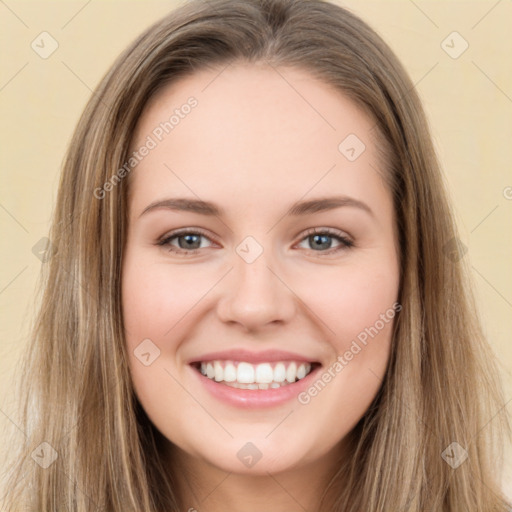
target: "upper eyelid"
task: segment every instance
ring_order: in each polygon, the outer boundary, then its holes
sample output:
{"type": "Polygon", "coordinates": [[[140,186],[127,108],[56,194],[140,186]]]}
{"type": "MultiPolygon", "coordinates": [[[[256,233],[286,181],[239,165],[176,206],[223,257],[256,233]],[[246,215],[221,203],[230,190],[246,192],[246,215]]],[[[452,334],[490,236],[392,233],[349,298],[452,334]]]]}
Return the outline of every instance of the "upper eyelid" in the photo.
{"type": "Polygon", "coordinates": [[[331,237],[339,239],[344,246],[349,247],[354,246],[354,240],[352,236],[345,232],[336,228],[314,227],[306,230],[303,235],[299,242],[301,242],[306,238],[315,234],[326,234],[331,237]]]}
{"type": "MultiPolygon", "coordinates": [[[[302,231],[303,235],[298,242],[302,242],[305,238],[314,234],[326,234],[333,237],[338,237],[341,239],[346,239],[352,243],[353,243],[352,237],[343,231],[336,228],[318,227],[313,227],[302,231]]],[[[216,239],[201,229],[192,227],[190,228],[182,228],[165,235],[158,240],[160,244],[180,236],[188,234],[194,234],[199,235],[211,240],[215,243],[219,243],[216,239]]],[[[193,251],[199,249],[190,249],[193,251]]]]}
{"type": "Polygon", "coordinates": [[[160,242],[165,241],[181,236],[188,234],[194,234],[199,235],[212,240],[215,241],[215,238],[199,228],[182,228],[184,229],[179,229],[166,234],[159,239],[160,242]]]}

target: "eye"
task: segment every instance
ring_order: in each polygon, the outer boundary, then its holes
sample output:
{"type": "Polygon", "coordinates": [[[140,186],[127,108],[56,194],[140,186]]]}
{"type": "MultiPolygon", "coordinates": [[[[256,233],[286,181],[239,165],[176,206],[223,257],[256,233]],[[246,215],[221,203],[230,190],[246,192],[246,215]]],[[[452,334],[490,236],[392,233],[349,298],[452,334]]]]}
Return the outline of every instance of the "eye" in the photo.
{"type": "Polygon", "coordinates": [[[166,236],[157,243],[156,245],[166,247],[171,252],[183,254],[194,253],[198,250],[206,247],[201,243],[201,239],[211,240],[200,230],[192,230],[188,229],[185,230],[174,232],[166,236]],[[173,243],[177,241],[177,244],[173,243]]]}
{"type": "MultiPolygon", "coordinates": [[[[327,228],[312,228],[306,232],[306,236],[302,239],[301,243],[308,242],[312,248],[311,250],[318,253],[327,254],[338,253],[336,252],[353,247],[354,243],[348,238],[340,232],[327,228]],[[338,242],[338,246],[332,247],[332,240],[334,239],[338,242]]],[[[202,239],[212,241],[202,230],[183,229],[183,230],[173,232],[168,235],[163,237],[156,245],[166,248],[171,252],[183,255],[196,253],[199,249],[203,249],[210,246],[202,244],[202,239]]]]}
{"type": "Polygon", "coordinates": [[[305,238],[303,238],[301,243],[309,243],[313,251],[328,254],[336,253],[336,252],[353,247],[354,243],[347,237],[340,232],[327,228],[313,228],[307,232],[305,238]],[[332,248],[332,239],[338,240],[338,245],[332,248]]]}

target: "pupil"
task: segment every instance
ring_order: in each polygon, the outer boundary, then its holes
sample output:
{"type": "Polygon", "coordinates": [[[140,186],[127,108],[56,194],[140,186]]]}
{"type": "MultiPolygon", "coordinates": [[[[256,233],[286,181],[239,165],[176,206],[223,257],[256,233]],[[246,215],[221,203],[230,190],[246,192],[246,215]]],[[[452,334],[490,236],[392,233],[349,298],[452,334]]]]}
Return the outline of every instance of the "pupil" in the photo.
{"type": "Polygon", "coordinates": [[[312,235],[311,239],[312,238],[314,242],[312,245],[314,246],[317,242],[319,240],[324,240],[324,242],[318,242],[321,247],[321,248],[328,249],[330,245],[330,243],[325,240],[330,240],[330,236],[326,235],[312,235]]]}
{"type": "Polygon", "coordinates": [[[190,243],[191,244],[194,244],[194,240],[197,244],[197,240],[199,239],[199,236],[194,234],[188,234],[190,235],[185,235],[179,238],[186,240],[185,245],[185,247],[183,247],[181,243],[179,244],[181,248],[189,248],[187,249],[193,248],[191,249],[200,248],[198,247],[191,247],[190,243]],[[196,240],[193,239],[195,238],[196,240]]]}

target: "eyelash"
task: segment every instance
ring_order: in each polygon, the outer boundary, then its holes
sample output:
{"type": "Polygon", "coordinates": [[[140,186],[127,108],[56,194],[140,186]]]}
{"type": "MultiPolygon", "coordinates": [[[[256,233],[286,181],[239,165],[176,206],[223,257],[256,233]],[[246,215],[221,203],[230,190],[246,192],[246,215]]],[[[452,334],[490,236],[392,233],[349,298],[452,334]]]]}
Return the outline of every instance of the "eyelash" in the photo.
{"type": "MultiPolygon", "coordinates": [[[[329,228],[310,228],[299,241],[301,242],[313,235],[327,235],[338,240],[341,244],[337,247],[331,248],[325,251],[317,251],[310,249],[309,251],[313,252],[320,256],[324,256],[339,252],[339,251],[352,248],[355,244],[350,239],[340,234],[339,232],[329,228]]],[[[198,229],[185,229],[173,232],[158,241],[156,245],[164,247],[167,246],[168,251],[170,252],[181,255],[194,254],[201,249],[194,249],[190,250],[178,248],[170,245],[171,240],[186,235],[198,235],[210,239],[206,233],[198,229]]]]}

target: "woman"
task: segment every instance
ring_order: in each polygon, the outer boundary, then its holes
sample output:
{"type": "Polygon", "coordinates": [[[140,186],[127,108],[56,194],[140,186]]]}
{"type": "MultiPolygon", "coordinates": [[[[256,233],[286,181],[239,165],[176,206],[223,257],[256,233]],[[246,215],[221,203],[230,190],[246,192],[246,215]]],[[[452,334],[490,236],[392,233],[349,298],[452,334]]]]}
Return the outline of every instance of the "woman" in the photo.
{"type": "Polygon", "coordinates": [[[478,324],[464,261],[457,253],[457,233],[419,99],[406,73],[388,47],[363,21],[336,5],[318,1],[217,0],[188,2],[145,32],[118,59],[92,96],[78,125],[65,162],[51,235],[52,248],[45,293],[27,364],[25,429],[30,435],[13,472],[8,510],[27,503],[27,510],[162,510],[382,511],[508,511],[496,477],[494,443],[501,440],[498,419],[491,420],[503,403],[492,355],[478,324]]]}

